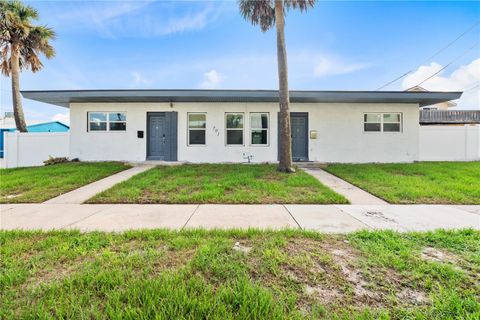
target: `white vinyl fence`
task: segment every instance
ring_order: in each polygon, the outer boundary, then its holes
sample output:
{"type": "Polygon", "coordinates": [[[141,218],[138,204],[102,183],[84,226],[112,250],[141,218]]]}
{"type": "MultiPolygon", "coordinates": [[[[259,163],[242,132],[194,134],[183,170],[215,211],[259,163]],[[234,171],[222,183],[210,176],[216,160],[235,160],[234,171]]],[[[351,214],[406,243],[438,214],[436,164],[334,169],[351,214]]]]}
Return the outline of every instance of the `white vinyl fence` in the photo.
{"type": "Polygon", "coordinates": [[[419,149],[419,161],[471,161],[480,160],[480,124],[470,125],[466,125],[436,125],[420,126],[419,149]]]}
{"type": "Polygon", "coordinates": [[[1,168],[11,168],[33,166],[39,166],[43,165],[43,161],[47,160],[49,156],[56,157],[69,157],[69,133],[67,132],[24,133],[13,132],[4,132],[4,157],[1,163],[1,168]]]}

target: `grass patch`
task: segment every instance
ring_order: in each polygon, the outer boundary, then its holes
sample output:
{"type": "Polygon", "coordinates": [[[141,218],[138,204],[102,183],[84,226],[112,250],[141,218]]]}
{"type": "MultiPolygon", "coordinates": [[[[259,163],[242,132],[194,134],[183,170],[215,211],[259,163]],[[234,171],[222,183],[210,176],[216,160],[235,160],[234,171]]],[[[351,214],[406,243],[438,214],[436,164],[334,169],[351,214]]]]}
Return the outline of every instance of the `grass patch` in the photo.
{"type": "Polygon", "coordinates": [[[391,203],[408,204],[480,204],[480,162],[422,162],[407,164],[333,164],[326,167],[327,171],[391,203]]]}
{"type": "Polygon", "coordinates": [[[347,203],[346,199],[323,185],[315,178],[300,170],[292,174],[278,172],[275,165],[214,164],[190,164],[178,166],[159,166],[135,176],[97,195],[87,202],[92,203],[226,203],[233,204],[302,203],[319,204],[336,203],[347,203]]]}
{"type": "Polygon", "coordinates": [[[100,179],[129,168],[129,166],[115,162],[84,163],[80,162],[72,162],[48,166],[8,169],[0,169],[0,203],[37,203],[42,202],[100,179]]]}
{"type": "Polygon", "coordinates": [[[76,231],[37,232],[7,231],[0,232],[0,291],[2,296],[0,306],[0,319],[34,318],[112,318],[211,319],[305,319],[309,318],[374,319],[403,318],[414,319],[477,319],[480,315],[480,251],[480,232],[469,230],[401,234],[389,231],[364,231],[347,235],[329,235],[293,230],[274,232],[252,230],[244,231],[207,231],[199,230],[181,231],[151,230],[120,233],[80,233],[76,231]],[[442,252],[446,258],[432,260],[423,254],[431,251],[442,252]],[[236,242],[249,251],[232,250],[236,242]]]}

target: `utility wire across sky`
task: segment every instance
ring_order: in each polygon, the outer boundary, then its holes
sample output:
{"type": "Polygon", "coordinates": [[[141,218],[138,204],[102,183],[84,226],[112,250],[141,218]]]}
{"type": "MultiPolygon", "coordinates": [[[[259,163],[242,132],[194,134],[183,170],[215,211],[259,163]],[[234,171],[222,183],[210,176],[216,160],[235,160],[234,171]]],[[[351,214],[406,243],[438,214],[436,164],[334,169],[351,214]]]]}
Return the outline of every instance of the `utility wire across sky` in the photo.
{"type": "MultiPolygon", "coordinates": [[[[463,32],[457,37],[445,46],[440,49],[428,58],[423,61],[420,65],[422,65],[429,62],[434,58],[451,46],[460,39],[467,34],[473,30],[479,25],[480,25],[480,20],[476,22],[466,30],[463,32]]],[[[376,89],[376,91],[380,90],[399,80],[408,75],[416,70],[416,68],[413,68],[404,73],[396,78],[390,81],[376,89]]]]}
{"type": "Polygon", "coordinates": [[[470,47],[466,50],[460,55],[456,57],[456,58],[452,60],[443,67],[436,72],[419,83],[415,86],[419,86],[427,81],[444,70],[464,56],[476,47],[480,42],[480,41],[477,41],[474,45],[470,47]]]}

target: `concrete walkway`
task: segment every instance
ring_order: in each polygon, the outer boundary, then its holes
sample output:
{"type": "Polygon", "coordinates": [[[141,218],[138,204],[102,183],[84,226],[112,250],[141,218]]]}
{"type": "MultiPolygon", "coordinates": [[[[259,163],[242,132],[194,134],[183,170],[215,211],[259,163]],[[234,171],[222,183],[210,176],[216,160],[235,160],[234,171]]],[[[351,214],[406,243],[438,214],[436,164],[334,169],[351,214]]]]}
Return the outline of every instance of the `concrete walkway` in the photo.
{"type": "Polygon", "coordinates": [[[324,232],[341,233],[364,229],[391,229],[399,231],[421,231],[439,229],[480,228],[480,206],[416,205],[194,205],[122,205],[100,204],[90,205],[68,204],[8,204],[0,206],[0,229],[8,230],[15,229],[38,229],[42,230],[61,229],[78,229],[82,231],[123,231],[133,229],[146,229],[165,228],[178,230],[188,228],[224,229],[239,228],[281,229],[286,228],[299,228],[324,232]]]}
{"type": "Polygon", "coordinates": [[[44,204],[80,204],[84,202],[99,193],[110,188],[116,184],[129,179],[133,176],[140,173],[145,171],[154,167],[154,165],[144,165],[140,166],[136,166],[107,177],[84,186],[51,199],[44,202],[44,204]]]}
{"type": "Polygon", "coordinates": [[[387,202],[335,176],[319,168],[309,167],[300,168],[317,179],[322,183],[336,192],[342,195],[349,200],[351,204],[356,205],[388,205],[387,202]]]}

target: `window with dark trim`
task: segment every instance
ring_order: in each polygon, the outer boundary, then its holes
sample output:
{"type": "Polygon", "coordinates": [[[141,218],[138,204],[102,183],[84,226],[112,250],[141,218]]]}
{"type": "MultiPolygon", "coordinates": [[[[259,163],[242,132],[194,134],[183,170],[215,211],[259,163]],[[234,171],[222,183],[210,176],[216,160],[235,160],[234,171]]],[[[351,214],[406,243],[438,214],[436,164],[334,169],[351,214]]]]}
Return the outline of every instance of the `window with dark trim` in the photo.
{"type": "Polygon", "coordinates": [[[206,113],[188,113],[188,145],[206,145],[206,113]]]}
{"type": "Polygon", "coordinates": [[[243,145],[244,133],[244,113],[226,113],[225,119],[226,123],[226,145],[243,145]]]}
{"type": "Polygon", "coordinates": [[[269,113],[250,113],[250,141],[251,145],[268,145],[269,141],[268,142],[269,130],[269,113]]]}
{"type": "Polygon", "coordinates": [[[402,128],[402,113],[364,113],[364,132],[401,132],[402,128]]]}
{"type": "Polygon", "coordinates": [[[88,131],[126,131],[126,113],[122,112],[88,112],[88,131]]]}

